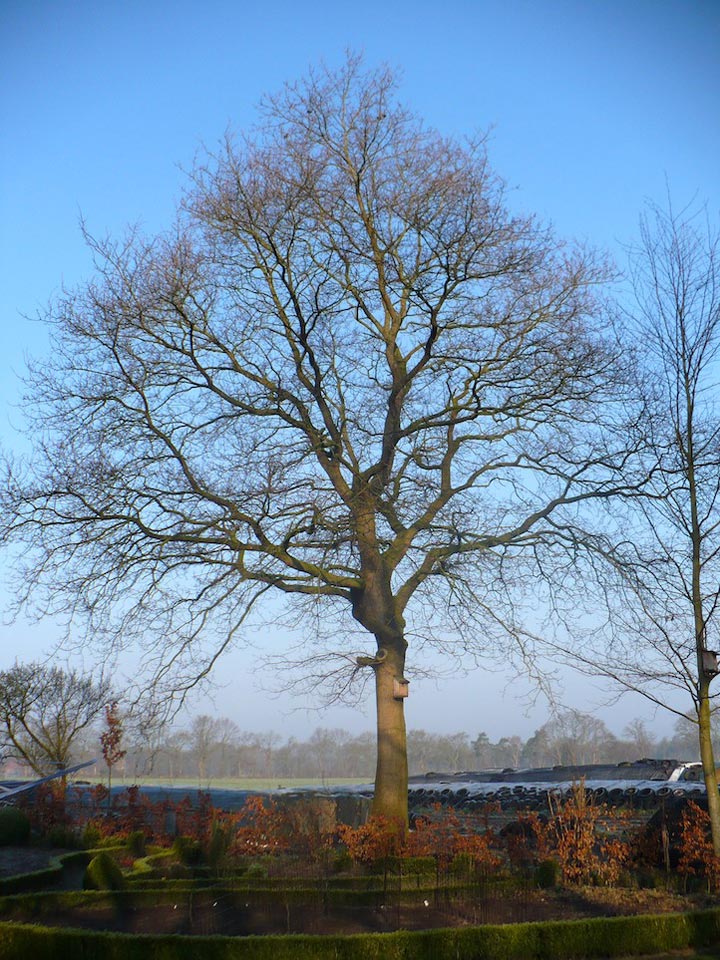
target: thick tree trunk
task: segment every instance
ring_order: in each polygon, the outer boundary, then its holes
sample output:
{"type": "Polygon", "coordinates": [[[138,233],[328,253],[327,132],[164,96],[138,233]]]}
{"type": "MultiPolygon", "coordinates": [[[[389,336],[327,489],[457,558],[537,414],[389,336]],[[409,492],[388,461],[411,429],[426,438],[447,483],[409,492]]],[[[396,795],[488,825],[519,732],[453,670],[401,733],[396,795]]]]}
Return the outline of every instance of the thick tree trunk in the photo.
{"type": "MultiPolygon", "coordinates": [[[[390,576],[376,551],[368,550],[362,588],[352,591],[353,617],[374,635],[377,645],[377,657],[367,659],[375,674],[377,723],[377,757],[374,798],[372,808],[373,815],[382,816],[398,823],[400,829],[405,830],[408,824],[408,771],[406,734],[403,699],[396,699],[395,681],[403,678],[407,644],[404,635],[405,622],[391,589],[390,576]]],[[[372,517],[367,525],[372,528],[372,517]]]]}
{"type": "Polygon", "coordinates": [[[384,659],[374,667],[375,675],[377,715],[377,756],[374,799],[372,806],[372,814],[382,816],[396,823],[404,831],[408,827],[408,777],[407,744],[404,710],[404,700],[395,698],[395,679],[403,677],[405,654],[403,642],[402,648],[382,648],[387,651],[384,659]]]}

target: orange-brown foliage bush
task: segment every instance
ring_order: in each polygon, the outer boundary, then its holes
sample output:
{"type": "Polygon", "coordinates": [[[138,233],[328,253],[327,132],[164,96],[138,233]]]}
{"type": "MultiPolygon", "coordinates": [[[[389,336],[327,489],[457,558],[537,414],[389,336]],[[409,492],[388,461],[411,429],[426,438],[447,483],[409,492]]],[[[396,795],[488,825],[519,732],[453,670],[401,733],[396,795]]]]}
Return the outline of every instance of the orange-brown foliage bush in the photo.
{"type": "Polygon", "coordinates": [[[282,813],[274,802],[260,796],[249,796],[237,817],[237,825],[230,849],[233,854],[243,856],[280,852],[287,849],[289,842],[285,820],[282,813]]]}
{"type": "Polygon", "coordinates": [[[346,847],[351,858],[355,861],[361,863],[371,863],[401,855],[404,848],[404,838],[402,825],[386,817],[377,815],[370,817],[366,823],[357,827],[351,827],[347,825],[339,825],[337,833],[340,840],[346,847]]]}
{"type": "Polygon", "coordinates": [[[534,832],[536,841],[535,863],[551,858],[557,861],[563,879],[566,883],[575,884],[594,882],[613,884],[617,882],[630,857],[630,848],[627,840],[609,835],[603,827],[609,815],[607,805],[593,804],[582,782],[574,786],[569,796],[564,799],[550,800],[550,815],[545,821],[533,813],[525,815],[524,820],[534,832]]]}
{"type": "Polygon", "coordinates": [[[476,823],[470,824],[455,811],[436,806],[434,817],[420,817],[415,822],[415,830],[408,834],[404,850],[405,854],[411,856],[429,856],[434,857],[439,867],[446,867],[458,854],[466,854],[477,864],[489,869],[497,869],[503,860],[493,848],[495,835],[486,822],[484,831],[478,832],[476,823]]]}
{"type": "Polygon", "coordinates": [[[681,821],[678,868],[678,872],[687,879],[688,876],[700,876],[706,880],[708,892],[717,892],[720,888],[720,859],[715,855],[711,839],[709,814],[690,800],[682,814],[681,821]]]}

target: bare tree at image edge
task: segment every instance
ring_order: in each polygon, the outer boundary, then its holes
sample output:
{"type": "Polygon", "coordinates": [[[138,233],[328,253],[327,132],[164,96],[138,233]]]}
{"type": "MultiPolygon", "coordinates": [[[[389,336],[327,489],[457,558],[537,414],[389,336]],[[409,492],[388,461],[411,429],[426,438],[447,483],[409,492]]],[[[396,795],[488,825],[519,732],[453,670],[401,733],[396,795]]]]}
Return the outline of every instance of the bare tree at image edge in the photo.
{"type": "Polygon", "coordinates": [[[643,424],[647,484],[643,496],[634,498],[634,514],[626,514],[629,536],[609,549],[608,558],[619,576],[621,602],[612,591],[607,631],[598,631],[596,639],[562,652],[594,675],[605,674],[623,688],[635,691],[657,705],[696,722],[715,853],[720,856],[720,803],[710,721],[717,695],[710,687],[718,672],[716,650],[720,645],[718,602],[720,595],[720,344],[720,232],[709,223],[705,211],[690,207],[677,211],[670,200],[665,208],[651,205],[641,220],[640,240],[630,251],[631,277],[634,290],[634,323],[629,329],[644,346],[647,374],[641,388],[650,400],[643,424]],[[689,717],[681,703],[689,696],[695,709],[689,717]]]}
{"type": "Polygon", "coordinates": [[[481,144],[464,146],[443,138],[395,103],[395,81],[388,71],[366,72],[357,58],[336,73],[320,71],[266,100],[256,138],[230,143],[197,170],[177,223],[169,234],[147,242],[135,231],[122,243],[92,241],[98,273],[89,285],[60,299],[51,310],[52,356],[29,372],[28,408],[35,451],[28,463],[10,467],[5,492],[6,538],[24,544],[27,596],[44,610],[84,620],[108,645],[145,641],[156,656],[155,691],[188,690],[240,635],[249,612],[269,590],[296,600],[323,601],[341,647],[348,614],[374,638],[374,648],[358,660],[374,673],[377,714],[377,763],[373,812],[407,823],[407,765],[404,705],[396,683],[404,678],[409,635],[460,649],[486,649],[516,634],[511,596],[517,585],[548,577],[591,537],[581,512],[584,502],[617,493],[625,434],[614,424],[617,351],[596,332],[605,326],[598,294],[607,270],[588,252],[564,247],[531,219],[510,216],[481,144]]]}
{"type": "Polygon", "coordinates": [[[43,777],[69,765],[72,760],[79,736],[97,720],[111,697],[110,684],[103,679],[99,680],[71,669],[63,669],[35,662],[24,664],[18,663],[0,673],[0,749],[4,754],[27,764],[37,776],[43,777]]]}

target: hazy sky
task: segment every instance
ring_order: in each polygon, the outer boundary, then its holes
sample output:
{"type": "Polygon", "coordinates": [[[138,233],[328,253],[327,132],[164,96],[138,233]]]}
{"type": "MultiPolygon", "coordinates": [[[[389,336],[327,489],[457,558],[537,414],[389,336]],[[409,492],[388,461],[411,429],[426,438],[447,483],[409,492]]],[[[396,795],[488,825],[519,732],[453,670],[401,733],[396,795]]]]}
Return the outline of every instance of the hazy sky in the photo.
{"type": "MultiPolygon", "coordinates": [[[[82,215],[93,234],[120,233],[126,224],[141,221],[150,232],[168,225],[187,170],[203,144],[212,148],[228,128],[240,131],[252,124],[258,99],[321,60],[339,65],[347,48],[364,51],[370,66],[385,62],[402,72],[402,98],[431,125],[456,136],[491,130],[491,162],[513,190],[512,205],[552,221],[559,233],[606,249],[622,263],[622,244],[635,236],[638,216],[645,199],[664,200],[667,182],[676,201],[706,200],[714,216],[720,208],[720,4],[717,0],[487,0],[324,2],[262,4],[240,0],[85,2],[81,0],[0,0],[0,324],[0,443],[14,447],[24,354],[42,355],[46,344],[43,326],[32,318],[64,284],[72,286],[90,275],[91,265],[77,226],[82,215]]],[[[463,680],[413,684],[408,706],[408,723],[432,729],[529,734],[543,718],[543,710],[524,715],[522,705],[503,693],[503,678],[478,672],[463,680]]],[[[268,701],[254,690],[251,671],[240,653],[224,666],[232,688],[217,694],[216,708],[249,729],[307,730],[319,723],[369,729],[373,715],[334,711],[319,717],[284,713],[299,703],[268,701]]],[[[34,627],[19,625],[0,632],[0,667],[39,654],[54,638],[52,623],[34,627]]],[[[567,702],[585,710],[594,697],[585,681],[567,683],[567,702]]],[[[631,703],[608,723],[616,732],[640,707],[631,703]]]]}

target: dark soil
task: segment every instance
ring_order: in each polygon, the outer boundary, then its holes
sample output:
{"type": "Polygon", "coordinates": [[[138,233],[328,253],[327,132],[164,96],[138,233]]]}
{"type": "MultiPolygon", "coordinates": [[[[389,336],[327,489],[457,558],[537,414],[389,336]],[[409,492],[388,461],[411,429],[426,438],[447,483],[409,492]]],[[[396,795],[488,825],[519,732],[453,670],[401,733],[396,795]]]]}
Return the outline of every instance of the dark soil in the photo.
{"type": "Polygon", "coordinates": [[[6,877],[29,873],[41,870],[48,867],[61,851],[26,847],[0,847],[0,877],[6,877]]]}

